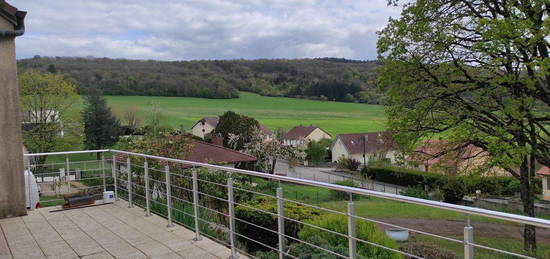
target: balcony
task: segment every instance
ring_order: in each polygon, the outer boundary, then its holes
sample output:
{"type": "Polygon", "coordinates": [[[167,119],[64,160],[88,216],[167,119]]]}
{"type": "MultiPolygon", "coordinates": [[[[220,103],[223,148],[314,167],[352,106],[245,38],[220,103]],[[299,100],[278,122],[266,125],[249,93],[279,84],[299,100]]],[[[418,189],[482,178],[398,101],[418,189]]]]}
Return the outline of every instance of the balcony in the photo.
{"type": "Polygon", "coordinates": [[[176,225],[167,229],[165,220],[158,216],[144,217],[143,210],[139,208],[127,208],[127,203],[120,201],[112,204],[60,211],[55,207],[40,208],[30,212],[28,216],[0,220],[0,258],[169,258],[227,258],[230,254],[230,250],[224,246],[205,238],[199,241],[194,241],[195,234],[186,228],[176,225]]]}
{"type": "Polygon", "coordinates": [[[82,193],[100,196],[105,189],[114,191],[117,199],[115,203],[54,212],[56,206],[29,211],[30,216],[0,221],[6,242],[0,244],[0,251],[10,251],[13,257],[28,257],[33,253],[39,256],[56,257],[90,256],[94,257],[217,258],[301,258],[316,255],[320,258],[425,258],[425,252],[408,246],[418,242],[453,252],[455,256],[467,258],[534,258],[550,255],[550,220],[445,203],[303,179],[268,174],[220,166],[116,150],[93,150],[42,154],[26,154],[31,161],[27,169],[33,172],[44,196],[40,202],[44,205],[54,205],[62,202],[61,194],[82,193]],[[521,235],[523,224],[537,226],[540,256],[523,253],[521,235]],[[414,213],[425,213],[413,220],[400,214],[414,213]],[[322,222],[336,218],[341,223],[327,225],[322,222]],[[365,235],[366,228],[376,229],[376,235],[365,235]],[[381,210],[383,205],[389,214],[371,213],[375,210],[381,210]],[[307,231],[321,238],[311,239],[304,236],[307,231]],[[304,219],[303,214],[315,215],[318,220],[304,219]],[[406,240],[389,240],[401,238],[394,235],[406,235],[406,240]],[[330,241],[338,242],[340,246],[334,246],[330,241]],[[325,202],[318,202],[328,195],[325,202]],[[446,221],[444,227],[437,225],[446,221]]]}

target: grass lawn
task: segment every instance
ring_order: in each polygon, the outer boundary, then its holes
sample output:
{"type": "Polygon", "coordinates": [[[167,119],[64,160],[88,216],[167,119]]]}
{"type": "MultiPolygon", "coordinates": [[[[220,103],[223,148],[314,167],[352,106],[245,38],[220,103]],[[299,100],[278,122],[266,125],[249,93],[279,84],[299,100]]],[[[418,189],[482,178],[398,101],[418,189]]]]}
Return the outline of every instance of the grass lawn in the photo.
{"type": "Polygon", "coordinates": [[[292,98],[268,97],[246,92],[240,92],[240,98],[234,99],[212,99],[181,97],[133,96],[105,96],[114,113],[121,118],[126,110],[130,107],[135,107],[143,123],[150,108],[150,102],[158,102],[161,107],[163,124],[175,127],[184,126],[187,130],[200,118],[208,116],[217,116],[228,110],[253,117],[270,129],[283,128],[287,130],[296,125],[306,125],[313,124],[324,129],[333,135],[344,133],[375,131],[384,130],[386,120],[383,110],[383,106],[351,103],[316,101],[292,98]]]}
{"type": "Polygon", "coordinates": [[[40,203],[41,207],[46,207],[62,205],[66,202],[64,202],[64,198],[62,195],[58,195],[56,196],[41,196],[40,199],[40,203]]]}

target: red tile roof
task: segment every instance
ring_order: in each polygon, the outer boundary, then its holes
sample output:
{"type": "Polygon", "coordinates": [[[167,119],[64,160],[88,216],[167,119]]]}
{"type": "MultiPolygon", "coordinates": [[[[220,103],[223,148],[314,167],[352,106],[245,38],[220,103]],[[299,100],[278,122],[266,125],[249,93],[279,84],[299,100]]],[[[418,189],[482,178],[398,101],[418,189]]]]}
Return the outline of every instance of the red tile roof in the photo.
{"type": "MultiPolygon", "coordinates": [[[[234,150],[213,144],[193,139],[191,142],[190,149],[187,155],[179,159],[190,161],[202,163],[217,164],[234,164],[240,162],[244,162],[257,161],[256,157],[234,150]]],[[[121,154],[117,154],[116,157],[117,161],[125,161],[128,155],[121,154]]],[[[189,167],[184,165],[181,167],[189,167]]]]}
{"type": "Polygon", "coordinates": [[[204,142],[203,141],[193,140],[191,145],[191,149],[189,153],[185,159],[191,161],[197,162],[218,164],[223,163],[229,163],[231,164],[241,162],[256,161],[256,157],[237,151],[227,148],[213,144],[204,142]]]}
{"type": "Polygon", "coordinates": [[[426,165],[433,165],[443,160],[446,164],[457,163],[462,163],[474,157],[482,157],[490,155],[478,147],[471,144],[464,147],[452,146],[445,140],[429,140],[417,148],[414,154],[406,159],[410,161],[422,161],[426,165]]]}
{"type": "Polygon", "coordinates": [[[371,132],[368,133],[341,134],[337,136],[337,141],[338,139],[342,142],[349,154],[354,154],[363,153],[366,146],[366,153],[369,153],[381,151],[386,151],[395,150],[395,144],[391,137],[390,132],[371,132]],[[365,135],[367,138],[366,145],[365,144],[365,135]]]}
{"type": "Polygon", "coordinates": [[[316,129],[320,127],[311,125],[309,126],[305,126],[299,125],[301,126],[296,126],[294,127],[283,136],[284,139],[295,140],[296,140],[307,137],[309,135],[316,129]]]}
{"type": "Polygon", "coordinates": [[[550,176],[550,168],[546,166],[543,166],[543,167],[539,169],[536,173],[536,174],[550,176]]]}

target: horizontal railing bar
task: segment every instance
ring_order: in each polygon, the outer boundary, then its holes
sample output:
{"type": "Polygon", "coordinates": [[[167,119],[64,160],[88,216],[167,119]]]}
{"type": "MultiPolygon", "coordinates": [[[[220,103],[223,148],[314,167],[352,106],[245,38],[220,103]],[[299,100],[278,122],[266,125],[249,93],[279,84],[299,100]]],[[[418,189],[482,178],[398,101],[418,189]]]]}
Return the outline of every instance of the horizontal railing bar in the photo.
{"type": "Polygon", "coordinates": [[[353,215],[349,215],[352,217],[358,219],[375,223],[405,230],[413,232],[438,238],[445,239],[445,240],[459,243],[463,243],[463,240],[460,240],[447,237],[434,234],[430,233],[401,226],[389,223],[385,223],[385,222],[367,218],[359,216],[353,215]]]}
{"type": "Polygon", "coordinates": [[[171,196],[172,199],[175,199],[181,202],[187,203],[188,204],[193,205],[193,202],[188,201],[177,197],[175,196],[171,196]]]}
{"type": "Polygon", "coordinates": [[[324,248],[299,239],[289,236],[285,234],[284,236],[293,240],[303,243],[312,247],[316,248],[334,255],[341,258],[348,258],[348,257],[335,252],[329,250],[324,248]]]}
{"type": "Polygon", "coordinates": [[[99,150],[92,150],[72,151],[55,152],[39,153],[34,153],[24,154],[24,157],[32,157],[41,156],[60,155],[80,154],[85,153],[93,153],[110,152],[110,150],[108,149],[101,149],[99,150]]]}
{"type": "Polygon", "coordinates": [[[342,212],[330,209],[317,206],[304,203],[293,200],[283,198],[282,200],[284,201],[293,203],[298,204],[304,206],[310,207],[312,208],[321,210],[337,214],[343,215],[347,215],[347,213],[342,212]]]}
{"type": "Polygon", "coordinates": [[[203,195],[204,195],[204,196],[219,200],[224,202],[228,202],[228,200],[226,199],[221,198],[208,194],[201,192],[196,192],[203,195]]]}
{"type": "Polygon", "coordinates": [[[215,185],[222,187],[227,188],[227,185],[225,184],[213,182],[205,180],[199,179],[197,179],[198,181],[207,183],[215,185]]]}
{"type": "Polygon", "coordinates": [[[264,173],[203,163],[163,157],[113,149],[104,149],[102,150],[74,151],[45,153],[25,154],[27,157],[46,155],[108,152],[130,155],[182,164],[197,167],[202,167],[220,170],[226,172],[230,172],[276,180],[298,184],[313,186],[362,195],[392,200],[420,205],[447,210],[474,215],[482,216],[541,227],[546,228],[550,228],[550,220],[525,216],[502,212],[447,203],[436,201],[427,200],[406,196],[351,187],[303,179],[264,173]]]}
{"type": "Polygon", "coordinates": [[[423,259],[423,257],[421,257],[408,253],[395,249],[383,246],[383,245],[378,244],[364,240],[353,237],[349,237],[352,238],[354,240],[361,242],[365,244],[374,246],[380,248],[384,249],[397,253],[412,257],[414,258],[423,259]]]}

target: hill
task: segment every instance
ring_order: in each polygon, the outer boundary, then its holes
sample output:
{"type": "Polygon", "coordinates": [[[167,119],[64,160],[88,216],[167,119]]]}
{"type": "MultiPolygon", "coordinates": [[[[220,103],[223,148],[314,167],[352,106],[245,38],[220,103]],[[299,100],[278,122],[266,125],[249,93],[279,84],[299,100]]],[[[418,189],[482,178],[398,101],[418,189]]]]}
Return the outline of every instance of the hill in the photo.
{"type": "Polygon", "coordinates": [[[160,104],[163,124],[175,127],[182,125],[187,130],[200,118],[208,116],[217,116],[228,110],[253,117],[270,129],[282,128],[287,130],[296,125],[306,125],[313,124],[321,127],[334,136],[341,133],[347,133],[384,130],[385,124],[385,117],[383,111],[383,106],[352,103],[307,100],[293,98],[267,97],[252,93],[240,92],[240,98],[230,99],[212,99],[181,97],[156,97],[134,96],[107,96],[108,103],[120,118],[128,108],[136,109],[141,121],[145,121],[152,102],[160,104]]]}
{"type": "Polygon", "coordinates": [[[171,96],[184,97],[196,97],[222,99],[237,98],[239,91],[254,92],[264,96],[293,97],[312,99],[379,104],[381,100],[381,94],[375,85],[376,77],[373,70],[381,64],[375,61],[362,61],[333,58],[310,59],[244,60],[219,60],[175,61],[134,60],[99,58],[45,57],[36,56],[35,58],[18,60],[18,67],[20,72],[31,70],[46,71],[62,74],[77,81],[79,94],[86,93],[89,88],[99,88],[107,95],[171,96]]]}

